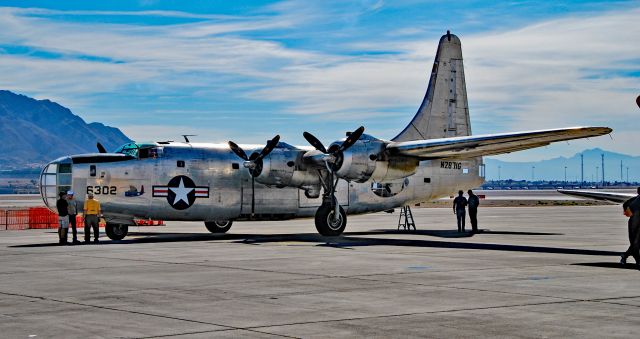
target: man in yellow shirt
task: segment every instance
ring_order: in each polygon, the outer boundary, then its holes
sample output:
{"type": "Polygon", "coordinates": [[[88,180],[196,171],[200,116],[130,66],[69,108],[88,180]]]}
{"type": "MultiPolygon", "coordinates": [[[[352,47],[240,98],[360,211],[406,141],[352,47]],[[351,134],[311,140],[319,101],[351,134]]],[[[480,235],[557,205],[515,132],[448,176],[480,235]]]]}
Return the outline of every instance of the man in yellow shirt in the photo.
{"type": "Polygon", "coordinates": [[[98,243],[99,231],[99,218],[101,214],[100,202],[94,199],[94,194],[88,194],[88,199],[84,203],[84,227],[85,243],[89,243],[90,237],[90,231],[93,227],[94,237],[94,243],[98,243]]]}

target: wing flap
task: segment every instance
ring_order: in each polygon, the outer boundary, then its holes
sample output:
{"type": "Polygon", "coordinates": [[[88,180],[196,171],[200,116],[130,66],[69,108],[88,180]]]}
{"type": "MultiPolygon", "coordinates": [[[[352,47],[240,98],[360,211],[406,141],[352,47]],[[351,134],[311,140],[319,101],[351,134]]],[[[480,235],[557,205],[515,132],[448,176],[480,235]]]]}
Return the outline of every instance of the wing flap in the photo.
{"type": "Polygon", "coordinates": [[[391,142],[386,148],[393,154],[416,157],[423,160],[448,158],[467,158],[481,156],[503,154],[547,145],[553,142],[600,136],[611,133],[611,129],[607,127],[574,127],[570,128],[542,130],[483,135],[433,139],[399,142],[391,142]]]}

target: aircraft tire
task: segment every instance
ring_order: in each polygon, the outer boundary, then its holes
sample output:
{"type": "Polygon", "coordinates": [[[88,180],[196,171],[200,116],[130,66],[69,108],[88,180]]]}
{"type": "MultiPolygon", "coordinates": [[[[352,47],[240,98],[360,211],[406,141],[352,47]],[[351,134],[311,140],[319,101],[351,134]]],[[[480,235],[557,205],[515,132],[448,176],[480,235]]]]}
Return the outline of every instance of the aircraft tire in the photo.
{"type": "Polygon", "coordinates": [[[334,222],[331,220],[335,211],[331,208],[330,204],[323,204],[317,209],[315,216],[315,222],[316,228],[319,233],[324,236],[338,236],[342,234],[346,226],[347,222],[347,217],[345,212],[341,205],[339,208],[340,217],[334,222]]]}
{"type": "Polygon", "coordinates": [[[231,227],[234,221],[230,220],[226,220],[228,221],[215,221],[205,222],[205,225],[207,229],[208,230],[212,233],[217,234],[222,233],[226,233],[231,227]]]}
{"type": "Polygon", "coordinates": [[[128,225],[120,224],[115,224],[107,223],[105,226],[105,232],[108,237],[112,240],[121,240],[125,238],[128,234],[128,225]]]}

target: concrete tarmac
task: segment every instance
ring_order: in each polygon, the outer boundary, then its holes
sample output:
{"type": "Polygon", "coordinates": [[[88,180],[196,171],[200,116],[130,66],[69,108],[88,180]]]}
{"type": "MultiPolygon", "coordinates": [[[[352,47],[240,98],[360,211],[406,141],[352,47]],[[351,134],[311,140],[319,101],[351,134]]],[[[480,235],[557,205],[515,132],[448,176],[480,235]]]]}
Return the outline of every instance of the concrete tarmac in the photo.
{"type": "Polygon", "coordinates": [[[627,247],[626,220],[619,205],[588,207],[490,208],[480,209],[479,220],[485,232],[472,236],[455,233],[455,217],[450,209],[413,209],[419,231],[408,233],[396,231],[398,212],[349,217],[346,235],[327,239],[316,234],[312,219],[276,222],[235,223],[228,235],[210,235],[201,223],[169,222],[167,227],[132,228],[132,234],[122,242],[111,242],[103,236],[101,245],[57,246],[55,230],[0,231],[0,337],[5,338],[140,338],[159,337],[182,338],[374,337],[387,338],[418,337],[526,337],[637,338],[640,332],[640,270],[618,264],[619,253],[627,247]]]}

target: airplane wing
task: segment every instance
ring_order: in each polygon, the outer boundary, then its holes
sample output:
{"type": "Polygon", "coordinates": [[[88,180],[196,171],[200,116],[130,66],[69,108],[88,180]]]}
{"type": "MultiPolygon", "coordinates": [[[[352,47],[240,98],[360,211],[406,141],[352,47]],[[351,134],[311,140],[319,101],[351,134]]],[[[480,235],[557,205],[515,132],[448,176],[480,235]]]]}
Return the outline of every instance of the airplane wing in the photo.
{"type": "Polygon", "coordinates": [[[589,199],[609,201],[613,202],[622,203],[631,198],[636,196],[636,194],[628,193],[613,192],[601,191],[579,190],[569,190],[559,189],[558,192],[568,195],[580,197],[589,199]]]}
{"type": "Polygon", "coordinates": [[[600,136],[611,133],[612,129],[605,127],[574,127],[570,128],[530,131],[457,137],[421,140],[398,142],[391,142],[386,148],[393,154],[415,157],[425,160],[449,158],[466,158],[502,154],[548,145],[553,142],[600,136]]]}

